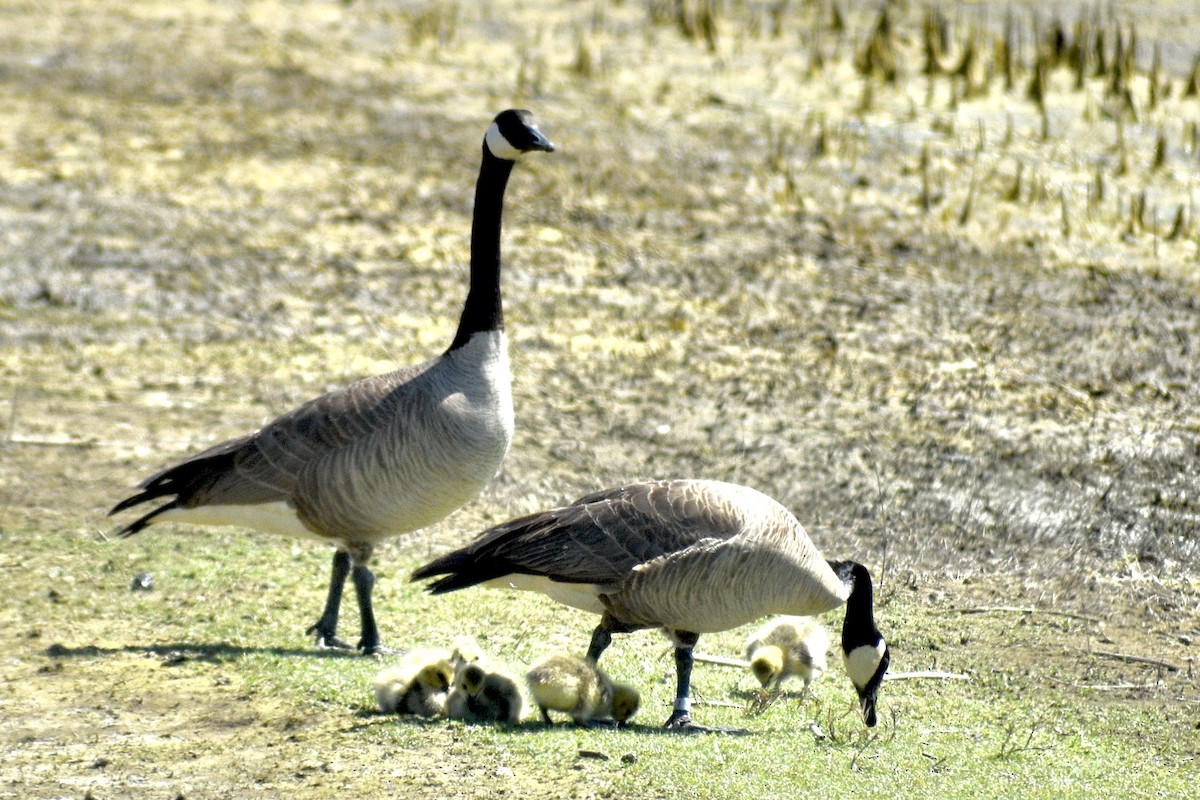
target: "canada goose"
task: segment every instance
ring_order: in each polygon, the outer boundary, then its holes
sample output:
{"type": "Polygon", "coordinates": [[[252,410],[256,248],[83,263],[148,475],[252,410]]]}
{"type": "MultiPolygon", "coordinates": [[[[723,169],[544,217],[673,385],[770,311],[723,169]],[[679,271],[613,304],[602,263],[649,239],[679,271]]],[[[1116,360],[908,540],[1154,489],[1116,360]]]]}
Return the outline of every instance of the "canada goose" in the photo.
{"type": "Polygon", "coordinates": [[[829,637],[822,623],[810,617],[780,616],[770,621],[750,637],[747,643],[747,658],[750,662],[750,668],[765,690],[772,683],[773,689],[778,690],[783,680],[791,676],[799,676],[804,682],[804,691],[808,691],[809,686],[819,673],[827,668],[826,653],[829,646],[829,637]]]}
{"type": "Polygon", "coordinates": [[[454,677],[454,671],[447,652],[433,650],[418,650],[406,654],[402,661],[378,672],[373,681],[378,708],[385,713],[412,714],[423,716],[434,716],[443,712],[447,692],[454,677]]]}
{"type": "MultiPolygon", "coordinates": [[[[563,653],[546,656],[531,665],[525,676],[531,693],[545,723],[551,724],[550,710],[568,714],[577,725],[585,726],[597,719],[611,716],[614,685],[607,675],[588,660],[563,653]]],[[[623,709],[629,704],[626,698],[623,709]]]]}
{"type": "Polygon", "coordinates": [[[716,481],[680,480],[637,483],[588,495],[570,505],[529,515],[486,530],[475,541],[416,570],[413,581],[442,576],[428,587],[436,595],[476,584],[538,591],[563,604],[602,615],[592,637],[587,656],[594,664],[611,642],[612,634],[653,627],[663,628],[675,643],[677,682],[675,708],[666,726],[690,726],[690,681],[694,647],[700,633],[727,630],[770,614],[814,615],[846,604],[841,642],[849,676],[857,691],[866,725],[876,725],[876,695],[891,656],[874,622],[872,581],[866,567],[850,561],[825,562],[798,521],[782,505],[754,489],[716,481]]]}
{"type": "Polygon", "coordinates": [[[446,701],[446,715],[452,718],[487,722],[518,723],[523,713],[524,700],[516,681],[511,677],[498,669],[486,669],[475,662],[466,662],[460,668],[446,701]]]}
{"type": "Polygon", "coordinates": [[[375,579],[368,567],[375,546],[384,539],[431,525],[476,496],[498,470],[513,435],[511,381],[502,316],[500,238],[503,197],[514,162],[525,152],[555,150],[528,111],[508,110],[495,117],[484,137],[471,234],[470,287],[455,337],[445,353],[427,362],[362,380],[311,400],[253,433],[221,443],[153,476],[141,484],[142,491],[116,504],[110,515],[151,500],[170,499],[118,531],[126,537],[161,519],[203,525],[234,525],[335,544],[336,548],[327,600],[321,618],[307,630],[320,647],[350,648],[337,637],[339,608],[347,574],[352,576],[361,616],[361,638],[357,646],[366,653],[383,651],[370,600],[375,579]]]}

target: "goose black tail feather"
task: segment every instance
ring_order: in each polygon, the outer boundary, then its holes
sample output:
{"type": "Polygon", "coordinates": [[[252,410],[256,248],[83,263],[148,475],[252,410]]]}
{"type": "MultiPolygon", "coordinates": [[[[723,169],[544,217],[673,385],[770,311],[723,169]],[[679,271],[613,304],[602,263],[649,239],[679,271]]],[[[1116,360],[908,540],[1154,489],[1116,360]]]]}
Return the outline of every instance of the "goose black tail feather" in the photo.
{"type": "MultiPolygon", "coordinates": [[[[173,499],[138,518],[117,531],[116,535],[122,538],[133,536],[149,525],[158,515],[166,511],[179,507],[178,499],[173,499]]],[[[116,506],[109,514],[113,514],[154,497],[148,492],[143,492],[142,494],[129,498],[116,506]]]]}
{"type": "Polygon", "coordinates": [[[444,576],[425,587],[432,594],[437,595],[476,585],[513,572],[512,566],[498,559],[480,562],[467,553],[461,552],[450,553],[415,570],[409,580],[414,582],[444,576]]]}
{"type": "Polygon", "coordinates": [[[177,494],[177,490],[168,490],[164,491],[161,487],[156,486],[145,489],[137,494],[127,498],[121,501],[108,511],[108,516],[112,516],[133,507],[154,499],[171,495],[177,494]]]}
{"type": "Polygon", "coordinates": [[[522,564],[521,557],[509,558],[503,555],[512,544],[518,553],[525,548],[521,544],[551,530],[560,522],[560,509],[531,514],[494,527],[482,533],[468,545],[434,560],[415,570],[410,579],[414,582],[445,575],[426,588],[432,594],[442,594],[513,574],[543,574],[522,564]]]}
{"type": "Polygon", "coordinates": [[[193,499],[197,493],[209,488],[218,479],[233,467],[233,450],[242,445],[244,437],[217,446],[152,476],[139,484],[140,492],[117,503],[107,514],[111,516],[146,502],[162,498],[170,498],[168,502],[122,528],[117,534],[123,537],[130,536],[146,527],[158,515],[170,509],[183,507],[193,499]]]}
{"type": "Polygon", "coordinates": [[[459,574],[452,574],[431,583],[426,587],[428,592],[433,595],[445,594],[453,591],[471,586],[476,585],[482,581],[459,574]]]}
{"type": "Polygon", "coordinates": [[[142,484],[142,491],[119,502],[108,513],[108,517],[152,500],[174,496],[170,501],[137,519],[119,530],[118,535],[124,537],[130,536],[145,528],[158,515],[165,511],[179,506],[180,485],[178,481],[168,474],[165,473],[154,477],[142,484]]]}

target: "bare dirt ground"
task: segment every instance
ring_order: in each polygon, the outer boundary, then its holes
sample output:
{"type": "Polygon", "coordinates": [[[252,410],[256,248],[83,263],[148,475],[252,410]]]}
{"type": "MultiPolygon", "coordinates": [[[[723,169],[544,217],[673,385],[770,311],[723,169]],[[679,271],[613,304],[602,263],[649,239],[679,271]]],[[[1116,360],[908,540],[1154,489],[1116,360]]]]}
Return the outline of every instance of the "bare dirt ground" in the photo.
{"type": "MultiPolygon", "coordinates": [[[[753,484],[795,510],[825,550],[873,564],[907,663],[991,674],[999,657],[1025,690],[1064,693],[1161,710],[1162,732],[1192,764],[1200,749],[1194,664],[1200,633],[1200,380],[1195,183],[1200,102],[1185,95],[1196,21],[1165,6],[1129,6],[1139,23],[1138,117],[1124,120],[1103,91],[1072,93],[1065,68],[1054,73],[1049,113],[1041,116],[1021,91],[957,100],[946,78],[929,106],[916,59],[900,89],[879,82],[869,108],[853,57],[875,20],[851,7],[844,35],[825,31],[825,72],[812,66],[813,3],[788,13],[784,40],[766,35],[769,14],[727,8],[713,48],[654,17],[662,3],[481,10],[453,4],[195,3],[6,4],[0,18],[0,564],[8,596],[0,611],[10,641],[3,660],[0,797],[235,797],[339,793],[496,794],[449,727],[421,731],[439,761],[354,734],[370,717],[320,710],[250,684],[219,646],[171,654],[187,627],[164,634],[123,606],[135,567],[234,540],[178,536],[176,545],[104,542],[105,510],[152,470],[182,454],[247,430],[325,388],[429,356],[444,345],[460,305],[478,137],[494,111],[518,103],[535,109],[562,152],[519,168],[510,190],[505,275],[519,432],[503,472],[484,497],[438,526],[381,554],[392,573],[494,521],[634,477],[699,475],[753,484]],[[1159,109],[1148,108],[1145,68],[1159,40],[1175,87],[1159,109]],[[1153,164],[1159,136],[1167,142],[1166,164],[1153,164]]],[[[525,776],[503,791],[568,797],[595,794],[586,774],[568,767],[547,783],[525,776]]],[[[900,13],[903,52],[919,53],[920,6],[900,13]]],[[[284,606],[292,599],[266,557],[261,596],[284,606]]],[[[304,575],[303,614],[318,603],[321,573],[314,559],[304,575]]],[[[215,579],[205,590],[225,606],[247,587],[215,579]]]]}

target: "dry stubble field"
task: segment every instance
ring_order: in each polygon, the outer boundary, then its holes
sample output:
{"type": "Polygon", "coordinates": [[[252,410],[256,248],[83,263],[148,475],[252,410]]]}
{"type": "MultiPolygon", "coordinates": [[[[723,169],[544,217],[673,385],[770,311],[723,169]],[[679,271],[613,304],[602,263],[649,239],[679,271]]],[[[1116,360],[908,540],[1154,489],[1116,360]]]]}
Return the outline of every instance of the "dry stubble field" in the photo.
{"type": "MultiPolygon", "coordinates": [[[[942,668],[972,674],[977,691],[1030,696],[1043,713],[993,719],[999,756],[1067,747],[1055,707],[1103,709],[1135,723],[1110,735],[1159,754],[1162,769],[1195,770],[1200,712],[1193,667],[1200,630],[1197,523],[1200,471],[1196,187],[1200,101],[1187,94],[1198,20],[1179,8],[1130,4],[1094,18],[1107,56],[1137,19],[1135,68],[1120,87],[1094,62],[1077,88],[1068,57],[1048,63],[1041,104],[1029,89],[1047,20],[1014,5],[1014,86],[1006,89],[996,52],[1005,14],[972,3],[945,8],[946,65],[958,65],[971,29],[981,55],[957,74],[923,75],[922,6],[894,5],[891,37],[870,47],[877,11],[844,2],[840,28],[828,3],[504,3],[262,2],[64,2],[0,8],[0,529],[8,647],[3,662],[0,797],[320,796],[337,792],[588,795],[688,793],[646,766],[599,766],[568,753],[526,770],[519,741],[440,724],[418,729],[400,748],[368,711],[367,667],[348,659],[341,685],[262,677],[274,662],[331,664],[308,653],[302,632],[320,602],[327,552],[251,534],[165,528],[130,542],[109,541],[105,510],[146,474],[182,454],[247,430],[323,389],[426,357],[444,347],[462,301],[471,194],[480,135],[493,112],[514,104],[533,108],[561,151],[519,166],[508,197],[505,288],[517,403],[517,436],[502,474],[481,498],[434,528],[385,548],[378,558],[380,619],[389,642],[402,647],[430,637],[423,620],[470,627],[515,657],[532,653],[530,637],[581,646],[587,620],[538,604],[523,625],[468,595],[436,605],[404,582],[411,566],[487,524],[633,477],[705,476],[755,485],[795,510],[826,554],[868,562],[881,580],[881,619],[900,670],[942,668]],[[130,578],[154,571],[157,591],[131,595],[130,578]],[[519,765],[496,767],[496,747],[519,765]]],[[[928,734],[924,694],[957,690],[897,681],[882,702],[893,739],[928,734]]],[[[650,636],[623,645],[643,651],[658,682],[641,722],[665,718],[668,670],[650,636]]],[[[834,755],[867,781],[871,770],[855,746],[834,755]]],[[[804,732],[792,707],[777,723],[788,738],[804,732]]],[[[740,634],[701,641],[735,656],[740,634]]],[[[921,750],[915,770],[953,769],[921,750]]],[[[1075,10],[1063,14],[1068,39],[1079,41],[1075,10]]]]}

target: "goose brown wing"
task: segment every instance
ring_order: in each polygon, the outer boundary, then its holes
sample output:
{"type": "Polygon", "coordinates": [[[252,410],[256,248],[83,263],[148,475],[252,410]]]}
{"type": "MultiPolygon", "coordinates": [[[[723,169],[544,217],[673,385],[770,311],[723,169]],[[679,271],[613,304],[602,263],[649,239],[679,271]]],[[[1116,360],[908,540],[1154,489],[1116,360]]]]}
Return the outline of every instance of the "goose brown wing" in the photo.
{"type": "Polygon", "coordinates": [[[413,574],[413,581],[446,575],[430,587],[434,593],[443,593],[514,573],[544,576],[557,581],[615,586],[621,584],[636,568],[654,560],[730,538],[742,530],[739,516],[706,494],[704,482],[665,481],[633,484],[588,495],[570,505],[529,515],[491,528],[469,545],[421,567],[413,574]]]}
{"type": "MultiPolygon", "coordinates": [[[[337,460],[337,455],[394,425],[400,390],[429,367],[428,363],[365,379],[313,399],[251,434],[227,440],[189,458],[147,479],[141,486],[142,491],[114,506],[112,514],[155,498],[175,496],[165,507],[192,507],[210,504],[250,504],[292,499],[299,484],[337,460]]],[[[130,525],[127,534],[142,528],[152,514],[130,525]]]]}
{"type": "Polygon", "coordinates": [[[372,452],[365,444],[378,436],[390,436],[398,420],[412,415],[413,408],[404,413],[405,397],[420,396],[419,385],[413,382],[428,364],[362,380],[309,401],[261,429],[236,451],[232,468],[197,501],[205,503],[246,503],[245,495],[290,498],[300,484],[304,484],[307,497],[320,490],[320,484],[342,485],[343,481],[325,473],[339,470],[350,471],[357,465],[344,455],[351,451],[372,452]]]}

